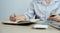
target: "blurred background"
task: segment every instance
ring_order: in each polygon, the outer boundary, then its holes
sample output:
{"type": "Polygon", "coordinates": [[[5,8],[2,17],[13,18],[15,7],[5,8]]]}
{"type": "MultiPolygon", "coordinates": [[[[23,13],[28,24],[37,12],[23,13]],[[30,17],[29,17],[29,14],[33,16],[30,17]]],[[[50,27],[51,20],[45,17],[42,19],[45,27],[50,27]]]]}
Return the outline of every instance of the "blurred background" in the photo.
{"type": "Polygon", "coordinates": [[[32,0],[0,0],[0,20],[8,20],[10,15],[15,13],[17,15],[22,15],[27,9],[28,8],[31,1],[32,0]]]}

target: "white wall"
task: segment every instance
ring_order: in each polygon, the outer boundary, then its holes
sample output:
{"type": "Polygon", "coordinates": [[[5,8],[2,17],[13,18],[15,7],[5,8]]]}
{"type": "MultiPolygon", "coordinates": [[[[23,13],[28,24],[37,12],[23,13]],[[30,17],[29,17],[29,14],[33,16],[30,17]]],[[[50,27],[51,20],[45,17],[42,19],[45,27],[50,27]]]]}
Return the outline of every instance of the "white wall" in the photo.
{"type": "Polygon", "coordinates": [[[16,15],[20,15],[24,13],[27,9],[29,5],[29,3],[32,1],[30,0],[0,0],[0,20],[4,19],[2,20],[8,20],[10,15],[11,14],[15,13],[16,15]]]}

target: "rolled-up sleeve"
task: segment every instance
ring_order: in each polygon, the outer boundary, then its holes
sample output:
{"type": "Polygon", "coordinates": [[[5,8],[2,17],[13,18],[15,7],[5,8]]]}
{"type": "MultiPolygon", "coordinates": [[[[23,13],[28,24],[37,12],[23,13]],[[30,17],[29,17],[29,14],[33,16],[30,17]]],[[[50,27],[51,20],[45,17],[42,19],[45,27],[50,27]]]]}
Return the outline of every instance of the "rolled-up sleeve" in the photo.
{"type": "Polygon", "coordinates": [[[24,14],[26,18],[26,20],[28,20],[34,17],[34,3],[32,1],[29,7],[25,13],[24,14]]]}

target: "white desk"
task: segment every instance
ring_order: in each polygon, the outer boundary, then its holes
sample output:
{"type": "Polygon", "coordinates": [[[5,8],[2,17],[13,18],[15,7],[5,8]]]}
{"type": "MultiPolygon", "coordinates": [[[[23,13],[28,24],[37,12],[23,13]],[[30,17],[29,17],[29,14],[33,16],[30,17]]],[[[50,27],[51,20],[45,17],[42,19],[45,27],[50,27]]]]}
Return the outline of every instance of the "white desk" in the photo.
{"type": "Polygon", "coordinates": [[[60,30],[58,30],[52,27],[50,27],[47,29],[32,29],[32,25],[27,26],[15,25],[7,25],[1,24],[1,21],[0,24],[0,33],[60,33],[60,30]]]}

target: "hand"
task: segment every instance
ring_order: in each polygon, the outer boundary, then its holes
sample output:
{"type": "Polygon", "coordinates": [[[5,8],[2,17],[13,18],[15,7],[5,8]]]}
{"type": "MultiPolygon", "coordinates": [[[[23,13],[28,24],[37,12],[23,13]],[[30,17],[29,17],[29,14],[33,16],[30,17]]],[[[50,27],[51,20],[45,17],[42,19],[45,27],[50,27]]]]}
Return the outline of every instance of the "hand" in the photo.
{"type": "Polygon", "coordinates": [[[48,19],[54,21],[60,22],[60,16],[58,15],[57,15],[53,17],[49,17],[48,19]]]}
{"type": "Polygon", "coordinates": [[[26,20],[26,18],[23,14],[22,16],[18,16],[14,18],[16,18],[16,20],[21,20],[22,21],[26,20]]]}
{"type": "Polygon", "coordinates": [[[26,19],[24,15],[22,16],[16,16],[15,14],[10,16],[10,21],[16,22],[14,21],[18,20],[24,21],[26,19]]]}
{"type": "Polygon", "coordinates": [[[60,16],[56,16],[53,20],[54,20],[58,22],[60,22],[60,16]]]}
{"type": "Polygon", "coordinates": [[[14,15],[11,15],[10,17],[10,21],[11,21],[15,22],[16,20],[15,16],[16,17],[15,13],[14,15]]]}

